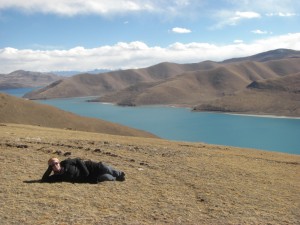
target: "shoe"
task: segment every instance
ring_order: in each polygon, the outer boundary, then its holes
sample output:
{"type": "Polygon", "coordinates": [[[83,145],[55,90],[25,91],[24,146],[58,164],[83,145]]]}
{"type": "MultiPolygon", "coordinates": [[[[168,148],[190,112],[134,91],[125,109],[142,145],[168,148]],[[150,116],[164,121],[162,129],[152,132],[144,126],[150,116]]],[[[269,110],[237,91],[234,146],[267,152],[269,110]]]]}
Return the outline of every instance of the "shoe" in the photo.
{"type": "Polygon", "coordinates": [[[123,172],[120,173],[122,174],[115,179],[118,181],[125,181],[125,173],[123,172]]]}

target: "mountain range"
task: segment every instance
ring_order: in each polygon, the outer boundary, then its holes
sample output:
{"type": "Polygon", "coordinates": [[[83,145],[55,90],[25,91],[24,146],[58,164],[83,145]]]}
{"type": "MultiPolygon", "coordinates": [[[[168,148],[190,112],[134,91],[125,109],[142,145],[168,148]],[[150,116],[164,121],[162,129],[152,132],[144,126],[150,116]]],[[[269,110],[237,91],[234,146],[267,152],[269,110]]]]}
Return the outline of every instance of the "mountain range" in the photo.
{"type": "Polygon", "coordinates": [[[81,74],[57,81],[39,90],[26,94],[24,98],[35,99],[90,96],[101,96],[91,101],[109,102],[121,105],[131,106],[146,105],[169,105],[189,107],[197,111],[213,111],[278,115],[293,116],[300,116],[300,87],[299,83],[300,59],[300,52],[288,49],[278,49],[242,58],[229,59],[221,62],[205,61],[199,63],[185,64],[180,64],[165,62],[147,68],[123,70],[93,75],[89,74],[81,74]]]}
{"type": "Polygon", "coordinates": [[[44,73],[28,71],[21,70],[17,70],[8,74],[0,74],[0,89],[11,89],[15,88],[34,87],[39,87],[48,85],[55,81],[62,79],[64,79],[62,77],[52,73],[44,73]]]}

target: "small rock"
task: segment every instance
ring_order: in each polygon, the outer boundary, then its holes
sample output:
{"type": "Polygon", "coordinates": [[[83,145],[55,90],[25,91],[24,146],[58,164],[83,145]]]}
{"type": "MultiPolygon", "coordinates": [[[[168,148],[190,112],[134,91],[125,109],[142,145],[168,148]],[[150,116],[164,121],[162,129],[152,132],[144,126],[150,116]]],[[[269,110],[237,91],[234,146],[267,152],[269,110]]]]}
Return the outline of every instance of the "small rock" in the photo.
{"type": "Polygon", "coordinates": [[[22,144],[20,144],[15,146],[18,148],[28,148],[28,145],[22,144]]]}
{"type": "Polygon", "coordinates": [[[101,149],[98,148],[93,151],[95,152],[101,152],[101,149]]]}
{"type": "Polygon", "coordinates": [[[54,152],[54,154],[61,155],[64,153],[60,150],[58,150],[54,152]]]}
{"type": "Polygon", "coordinates": [[[66,152],[62,155],[66,156],[70,156],[72,153],[70,152],[66,152]]]}

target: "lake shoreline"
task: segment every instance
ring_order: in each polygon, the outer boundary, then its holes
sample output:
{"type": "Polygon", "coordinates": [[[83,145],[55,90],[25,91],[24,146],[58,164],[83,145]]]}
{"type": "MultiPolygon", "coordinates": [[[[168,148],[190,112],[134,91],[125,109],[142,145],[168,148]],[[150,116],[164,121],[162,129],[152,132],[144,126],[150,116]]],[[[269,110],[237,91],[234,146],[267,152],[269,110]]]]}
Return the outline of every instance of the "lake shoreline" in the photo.
{"type": "MultiPolygon", "coordinates": [[[[178,108],[182,108],[191,110],[191,112],[200,113],[204,112],[205,113],[226,114],[230,115],[243,116],[262,117],[267,118],[289,119],[300,119],[300,117],[296,116],[286,116],[282,115],[264,114],[255,114],[238,112],[234,112],[218,111],[194,111],[192,107],[191,106],[183,105],[174,105],[170,104],[160,105],[139,105],[133,106],[119,105],[115,103],[106,102],[92,101],[88,101],[86,102],[93,103],[97,103],[102,104],[113,105],[119,107],[134,107],[132,108],[139,107],[163,107],[178,108]]],[[[95,97],[93,96],[88,96],[91,97],[95,97]]],[[[80,97],[83,98],[85,97],[80,97]]]]}
{"type": "Polygon", "coordinates": [[[51,105],[61,109],[67,111],[83,116],[102,119],[111,122],[120,124],[137,129],[147,131],[166,140],[195,142],[199,142],[227,146],[249,148],[267,151],[280,152],[299,155],[300,145],[297,134],[299,134],[300,130],[299,118],[291,117],[285,117],[273,115],[264,115],[244,114],[229,112],[205,112],[195,113],[188,107],[181,105],[152,105],[129,107],[103,102],[94,102],[94,104],[85,101],[92,98],[92,96],[88,97],[40,100],[36,101],[42,104],[51,105]]]}

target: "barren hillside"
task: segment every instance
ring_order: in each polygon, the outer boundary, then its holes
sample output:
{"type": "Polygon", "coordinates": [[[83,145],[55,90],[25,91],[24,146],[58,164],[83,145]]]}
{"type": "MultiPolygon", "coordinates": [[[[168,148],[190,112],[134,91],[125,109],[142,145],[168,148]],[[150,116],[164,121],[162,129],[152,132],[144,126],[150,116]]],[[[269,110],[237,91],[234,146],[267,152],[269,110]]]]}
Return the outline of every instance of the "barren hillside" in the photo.
{"type": "MultiPolygon", "coordinates": [[[[206,61],[198,63],[186,64],[179,64],[166,62],[151,66],[146,68],[115,71],[107,73],[103,73],[95,75],[87,74],[82,74],[71,77],[31,93],[25,95],[26,98],[35,99],[41,99],[86,96],[99,96],[117,91],[119,91],[132,85],[136,85],[140,83],[161,81],[176,77],[181,74],[188,73],[194,71],[202,71],[213,70],[218,67],[225,67],[230,71],[236,72],[243,77],[247,76],[252,82],[256,75],[256,74],[263,73],[256,78],[259,79],[269,77],[270,72],[277,75],[284,75],[299,72],[299,63],[292,63],[293,59],[300,61],[300,52],[286,49],[278,49],[248,57],[224,61],[219,63],[210,61],[206,61]],[[275,60],[282,62],[279,64],[271,65],[266,68],[260,68],[263,63],[271,60],[275,60]],[[232,67],[240,67],[237,69],[232,67]]],[[[188,100],[188,96],[186,96],[186,100],[188,100]]],[[[184,98],[185,96],[180,97],[184,98]]]]}
{"type": "Polygon", "coordinates": [[[27,94],[23,97],[31,99],[43,99],[67,97],[93,96],[97,96],[119,90],[141,82],[152,82],[161,80],[178,75],[179,74],[186,70],[191,70],[211,65],[212,64],[203,63],[206,65],[193,64],[190,66],[183,66],[179,64],[171,63],[162,63],[146,68],[115,71],[106,73],[96,74],[81,74],[62,80],[64,81],[57,82],[41,89],[27,94]]]}
{"type": "MultiPolygon", "coordinates": [[[[100,97],[94,101],[111,102],[121,105],[146,105],[157,104],[187,106],[191,107],[195,105],[206,104],[215,104],[219,111],[223,109],[222,105],[217,106],[223,99],[232,98],[232,96],[243,91],[253,82],[271,81],[277,78],[285,77],[286,82],[282,83],[286,89],[290,89],[290,86],[295,86],[295,79],[288,75],[290,74],[299,71],[300,59],[293,58],[289,60],[283,60],[269,61],[264,63],[247,61],[247,62],[232,63],[227,65],[220,65],[208,70],[201,70],[192,72],[184,73],[175,77],[159,82],[155,82],[141,85],[141,83],[112,94],[100,97]],[[218,98],[223,98],[219,101],[217,101],[218,98]]],[[[255,111],[257,105],[254,97],[252,101],[248,102],[246,97],[244,104],[239,104],[239,110],[235,112],[249,112],[258,113],[261,111],[255,111]],[[250,102],[254,104],[252,106],[250,102]]],[[[288,109],[291,105],[281,102],[281,104],[277,104],[276,107],[268,108],[268,104],[264,105],[267,110],[261,112],[279,114],[279,111],[284,112],[280,109],[284,108],[288,109]]],[[[279,97],[274,88],[274,96],[270,95],[266,96],[271,102],[276,100],[279,97]]],[[[283,98],[292,99],[297,98],[294,94],[289,92],[284,94],[283,98]],[[293,95],[290,98],[289,94],[293,95]]],[[[261,92],[256,95],[262,96],[264,93],[261,92]]],[[[294,116],[299,116],[300,114],[294,114],[294,116]]],[[[253,89],[251,93],[256,92],[253,89]]],[[[298,103],[294,101],[292,104],[298,103]]],[[[286,114],[291,116],[291,113],[286,114]]]]}
{"type": "Polygon", "coordinates": [[[209,145],[201,143],[173,142],[158,139],[126,137],[23,125],[1,124],[0,129],[0,212],[1,224],[78,224],[85,225],[96,224],[145,224],[179,224],[190,225],[201,224],[205,225],[226,224],[275,224],[298,225],[300,221],[299,201],[300,191],[300,156],[294,155],[220,146],[209,145]],[[89,184],[82,184],[62,183],[50,184],[38,182],[47,167],[47,159],[55,155],[62,160],[66,158],[65,154],[69,157],[77,157],[105,162],[126,173],[126,182],[106,182],[95,185],[89,184]]]}
{"type": "Polygon", "coordinates": [[[287,76],[271,79],[256,81],[252,82],[245,90],[236,93],[232,95],[222,97],[210,102],[201,104],[193,108],[196,111],[207,111],[230,112],[240,113],[263,114],[285,116],[300,117],[300,73],[289,75],[287,76]]]}

